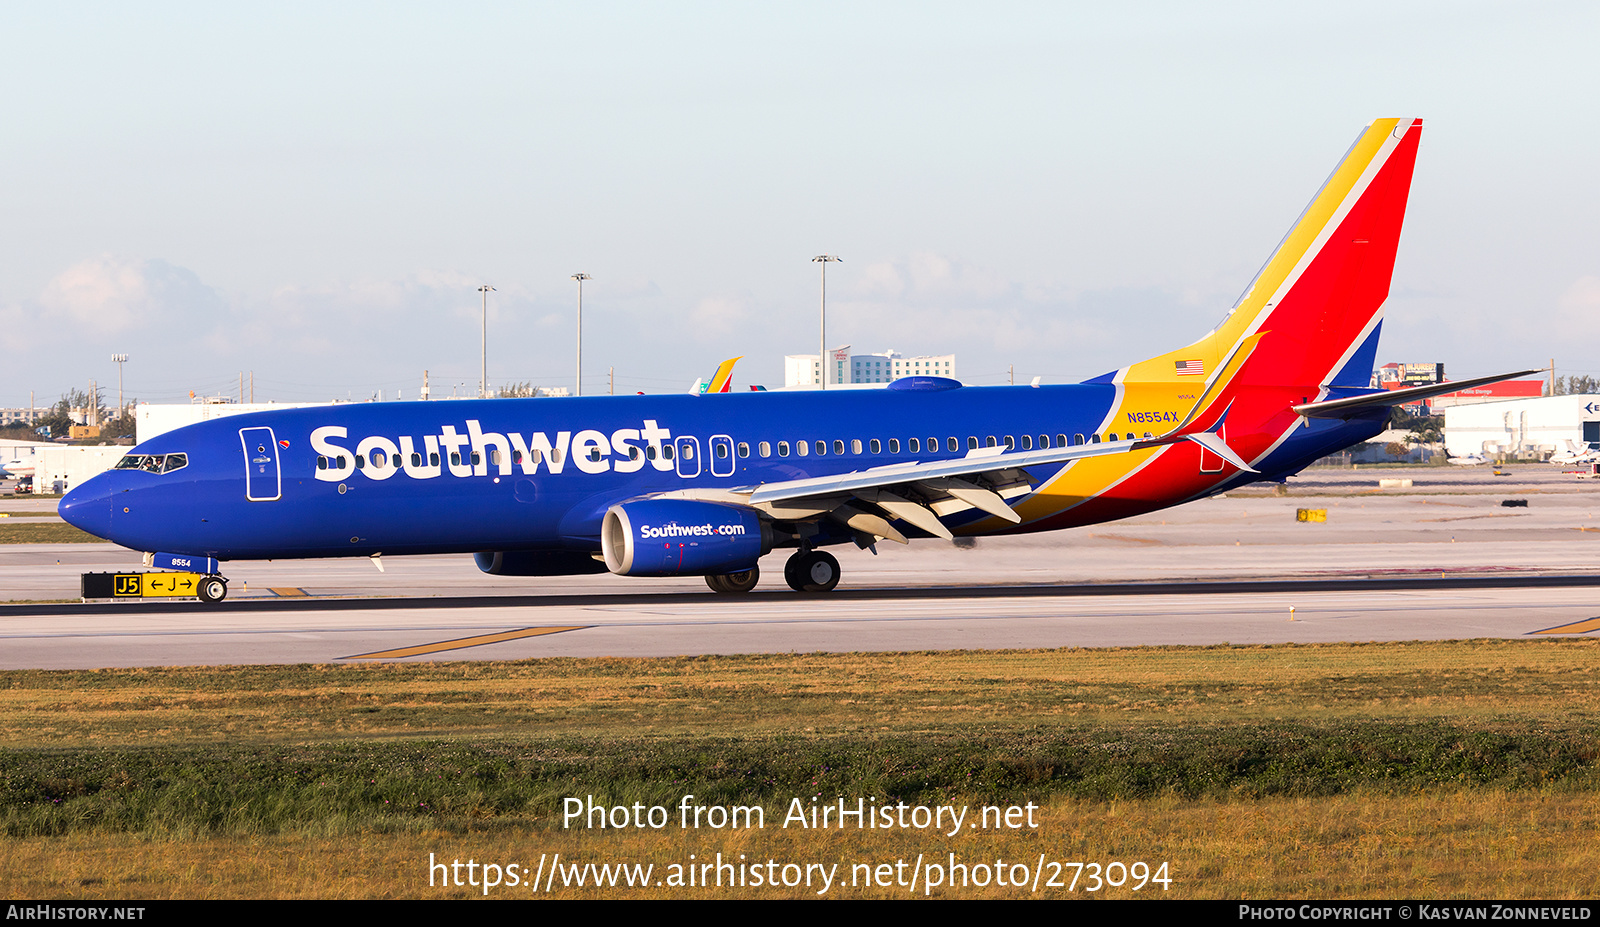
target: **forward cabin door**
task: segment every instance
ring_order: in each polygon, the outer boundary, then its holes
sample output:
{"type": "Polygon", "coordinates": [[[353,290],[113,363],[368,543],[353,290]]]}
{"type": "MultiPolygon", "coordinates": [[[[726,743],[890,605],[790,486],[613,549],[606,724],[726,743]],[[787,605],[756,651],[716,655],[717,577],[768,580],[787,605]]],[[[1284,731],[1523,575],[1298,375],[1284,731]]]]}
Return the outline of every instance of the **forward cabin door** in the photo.
{"type": "Polygon", "coordinates": [[[277,443],[271,427],[253,427],[239,430],[246,464],[246,489],[248,501],[275,501],[281,499],[281,474],[277,443]]]}

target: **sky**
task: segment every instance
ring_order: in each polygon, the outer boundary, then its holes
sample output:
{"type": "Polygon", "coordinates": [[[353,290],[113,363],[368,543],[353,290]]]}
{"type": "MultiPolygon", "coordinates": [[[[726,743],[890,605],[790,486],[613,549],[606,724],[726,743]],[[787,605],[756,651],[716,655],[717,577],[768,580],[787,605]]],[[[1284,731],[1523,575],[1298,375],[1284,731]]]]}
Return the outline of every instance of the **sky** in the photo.
{"type": "Polygon", "coordinates": [[[1190,342],[1219,320],[1367,121],[1419,115],[1425,124],[1378,362],[1443,362],[1453,378],[1555,364],[1558,374],[1600,375],[1600,55],[1600,5],[1589,3],[701,3],[6,4],[0,24],[0,406],[46,405],[95,379],[114,401],[121,352],[126,397],[161,402],[236,392],[243,372],[263,402],[415,397],[426,369],[436,395],[477,392],[484,283],[496,287],[487,304],[489,382],[573,386],[578,272],[584,283],[584,392],[653,392],[679,391],[738,354],[735,384],[782,384],[783,355],[817,351],[819,253],[843,258],[828,268],[828,342],[861,352],[956,353],[958,377],[975,384],[1078,381],[1190,342]]]}

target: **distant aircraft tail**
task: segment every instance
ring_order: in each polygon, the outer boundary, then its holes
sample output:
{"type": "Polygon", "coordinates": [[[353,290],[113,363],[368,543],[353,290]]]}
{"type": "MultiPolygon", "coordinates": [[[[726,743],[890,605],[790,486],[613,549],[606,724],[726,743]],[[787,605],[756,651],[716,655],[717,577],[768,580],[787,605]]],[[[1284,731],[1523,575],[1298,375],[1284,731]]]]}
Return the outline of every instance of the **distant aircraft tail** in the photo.
{"type": "Polygon", "coordinates": [[[738,360],[742,359],[742,355],[723,361],[709,382],[696,380],[690,391],[695,394],[704,394],[727,393],[731,391],[732,373],[735,365],[738,360]]]}
{"type": "Polygon", "coordinates": [[[1179,429],[1189,434],[1214,430],[1224,413],[1258,423],[1288,412],[1291,406],[1321,400],[1340,387],[1367,387],[1375,356],[1384,303],[1389,289],[1421,128],[1421,119],[1377,119],[1366,127],[1219,326],[1193,344],[1132,365],[1090,382],[1172,385],[1193,384],[1195,401],[1179,429]]]}

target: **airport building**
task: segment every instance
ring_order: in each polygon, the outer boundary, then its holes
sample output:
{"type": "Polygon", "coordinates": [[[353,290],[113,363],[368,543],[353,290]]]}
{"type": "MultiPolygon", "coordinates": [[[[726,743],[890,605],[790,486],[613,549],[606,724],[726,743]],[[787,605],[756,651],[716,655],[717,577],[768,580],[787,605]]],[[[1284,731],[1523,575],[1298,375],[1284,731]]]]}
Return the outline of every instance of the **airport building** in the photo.
{"type": "Polygon", "coordinates": [[[1450,407],[1516,399],[1538,398],[1544,395],[1546,384],[1542,379],[1502,381],[1470,388],[1432,398],[1429,402],[1435,413],[1450,407]]]}
{"type": "Polygon", "coordinates": [[[1474,454],[1528,458],[1545,457],[1568,449],[1568,441],[1575,445],[1600,440],[1600,394],[1580,394],[1486,402],[1444,408],[1446,448],[1453,457],[1474,454]]]}
{"type": "Polygon", "coordinates": [[[37,421],[38,417],[48,411],[48,409],[38,408],[0,408],[0,426],[22,423],[31,424],[37,421]]]}
{"type": "MultiPolygon", "coordinates": [[[[955,378],[955,354],[906,356],[891,350],[875,354],[851,354],[851,345],[844,345],[828,351],[827,385],[862,385],[885,384],[904,376],[938,376],[955,378]]],[[[785,387],[803,387],[819,385],[823,371],[817,355],[787,355],[785,359],[785,387]]]]}

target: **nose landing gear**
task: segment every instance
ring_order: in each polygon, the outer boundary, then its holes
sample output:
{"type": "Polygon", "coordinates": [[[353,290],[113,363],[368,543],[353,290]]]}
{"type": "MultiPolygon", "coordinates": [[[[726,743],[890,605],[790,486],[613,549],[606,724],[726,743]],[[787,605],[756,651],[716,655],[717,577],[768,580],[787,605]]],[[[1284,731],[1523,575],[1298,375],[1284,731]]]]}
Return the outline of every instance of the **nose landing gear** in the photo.
{"type": "Polygon", "coordinates": [[[209,575],[202,578],[197,585],[196,594],[200,602],[210,605],[220,602],[227,596],[227,582],[225,578],[219,575],[209,575]]]}

